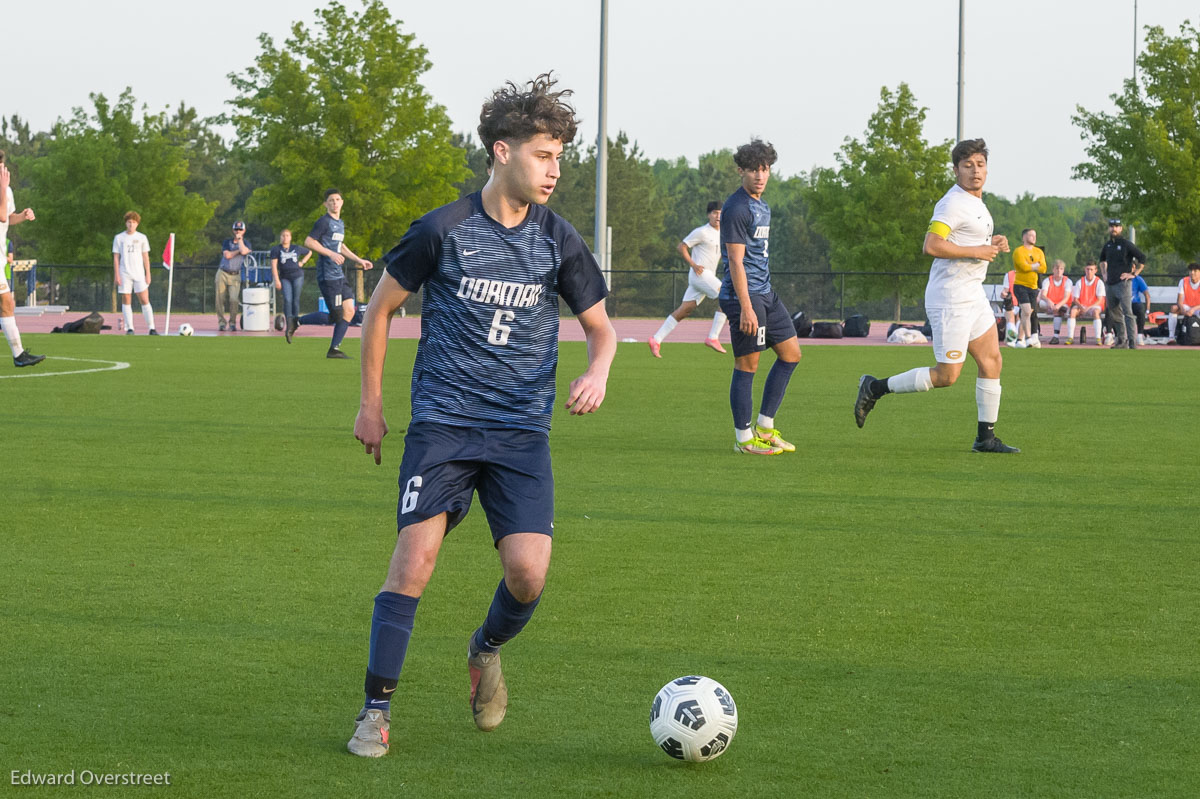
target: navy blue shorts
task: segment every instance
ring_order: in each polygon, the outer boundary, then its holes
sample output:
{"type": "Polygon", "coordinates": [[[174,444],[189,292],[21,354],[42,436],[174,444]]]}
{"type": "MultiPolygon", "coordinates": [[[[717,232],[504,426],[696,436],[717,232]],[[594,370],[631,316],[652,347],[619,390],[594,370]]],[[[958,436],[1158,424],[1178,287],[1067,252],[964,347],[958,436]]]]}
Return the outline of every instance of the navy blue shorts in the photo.
{"type": "Polygon", "coordinates": [[[421,422],[410,424],[404,442],[404,452],[399,472],[398,530],[447,512],[447,533],[465,518],[470,508],[473,493],[477,492],[496,543],[507,534],[533,532],[552,536],[554,507],[553,482],[548,435],[540,431],[467,427],[421,422]]]}
{"type": "Polygon", "coordinates": [[[326,303],[331,314],[336,307],[340,307],[345,300],[354,300],[355,296],[353,288],[344,276],[341,278],[328,281],[318,279],[318,285],[320,292],[326,303]]]}
{"type": "Polygon", "coordinates": [[[796,336],[795,327],[789,312],[774,291],[768,294],[751,295],[750,300],[759,324],[757,335],[747,335],[740,330],[741,306],[736,297],[730,300],[721,298],[719,302],[721,309],[728,317],[733,352],[736,358],[759,352],[796,336]]]}

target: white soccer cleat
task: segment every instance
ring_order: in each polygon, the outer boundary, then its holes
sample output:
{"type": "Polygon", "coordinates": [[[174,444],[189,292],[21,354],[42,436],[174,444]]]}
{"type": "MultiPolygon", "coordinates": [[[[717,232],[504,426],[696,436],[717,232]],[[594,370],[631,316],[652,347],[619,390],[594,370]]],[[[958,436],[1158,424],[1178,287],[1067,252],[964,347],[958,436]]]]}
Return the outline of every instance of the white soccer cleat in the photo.
{"type": "Polygon", "coordinates": [[[389,727],[390,721],[389,714],[377,709],[365,710],[356,717],[356,726],[354,734],[348,743],[347,748],[353,754],[364,757],[381,757],[389,751],[389,727]]]}
{"type": "Polygon", "coordinates": [[[1035,335],[1028,340],[1028,346],[1032,348],[1041,348],[1041,344],[1039,336],[1035,335]]]}
{"type": "Polygon", "coordinates": [[[1022,349],[1030,347],[1025,339],[1019,339],[1013,346],[1018,349],[1022,349]]]}

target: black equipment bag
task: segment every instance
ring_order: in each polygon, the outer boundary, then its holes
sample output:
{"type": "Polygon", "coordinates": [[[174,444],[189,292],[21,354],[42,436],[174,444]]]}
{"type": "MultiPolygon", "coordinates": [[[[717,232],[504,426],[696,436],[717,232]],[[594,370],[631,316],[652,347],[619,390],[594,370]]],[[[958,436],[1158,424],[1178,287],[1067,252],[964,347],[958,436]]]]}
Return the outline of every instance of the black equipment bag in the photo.
{"type": "Polygon", "coordinates": [[[1178,321],[1177,338],[1180,345],[1193,346],[1200,346],[1200,319],[1195,316],[1189,317],[1180,317],[1178,321]]]}
{"type": "Polygon", "coordinates": [[[103,316],[99,313],[94,311],[86,316],[59,327],[55,327],[51,332],[56,333],[83,333],[98,334],[104,329],[112,329],[104,324],[103,316]]]}
{"type": "Polygon", "coordinates": [[[812,325],[811,338],[821,338],[838,339],[843,338],[843,329],[841,324],[837,322],[817,322],[812,325]]]}
{"type": "Polygon", "coordinates": [[[813,328],[813,323],[801,309],[792,315],[792,320],[796,334],[799,338],[807,338],[811,335],[813,328]]]}
{"type": "Polygon", "coordinates": [[[854,314],[843,322],[843,332],[846,337],[868,337],[870,330],[870,322],[868,318],[860,314],[854,314]]]}

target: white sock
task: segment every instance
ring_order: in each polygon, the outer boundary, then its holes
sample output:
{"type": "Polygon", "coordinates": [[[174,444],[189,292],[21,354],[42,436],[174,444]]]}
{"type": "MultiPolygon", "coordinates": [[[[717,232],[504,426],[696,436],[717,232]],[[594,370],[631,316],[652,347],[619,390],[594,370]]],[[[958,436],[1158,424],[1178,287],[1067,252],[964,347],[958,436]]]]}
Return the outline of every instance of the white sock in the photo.
{"type": "Polygon", "coordinates": [[[676,328],[678,321],[672,316],[668,316],[653,337],[656,341],[660,343],[676,328]]]}
{"type": "Polygon", "coordinates": [[[774,421],[773,417],[767,417],[760,413],[757,418],[757,423],[759,427],[767,429],[774,429],[774,421]]]}
{"type": "Polygon", "coordinates": [[[992,379],[976,378],[976,397],[978,412],[978,421],[993,424],[997,421],[1002,390],[999,379],[992,379]]]}
{"type": "Polygon", "coordinates": [[[1173,314],[1168,314],[1168,330],[1169,338],[1173,340],[1176,336],[1176,333],[1179,315],[1171,313],[1173,314]]]}
{"type": "Polygon", "coordinates": [[[1098,343],[1101,341],[1102,331],[1102,320],[1098,319],[1093,321],[1094,334],[1098,343]]]}
{"type": "Polygon", "coordinates": [[[155,330],[155,325],[152,306],[151,304],[146,304],[142,306],[143,316],[147,324],[149,330],[155,330]]]}
{"type": "Polygon", "coordinates": [[[134,329],[133,324],[133,316],[131,304],[122,304],[122,312],[125,325],[127,331],[131,331],[134,329]]]}
{"type": "Polygon", "coordinates": [[[745,443],[751,441],[754,437],[752,431],[752,427],[751,427],[744,430],[735,428],[735,432],[736,440],[740,443],[745,443]]]}
{"type": "Polygon", "coordinates": [[[15,316],[9,316],[5,317],[0,317],[0,325],[7,340],[14,358],[21,354],[23,350],[20,334],[15,321],[15,316]]]}
{"type": "Polygon", "coordinates": [[[718,339],[722,331],[727,320],[727,315],[718,310],[714,315],[708,338],[714,340],[718,339]]]}
{"type": "Polygon", "coordinates": [[[889,377],[887,382],[890,390],[895,393],[912,393],[929,391],[933,386],[930,367],[922,367],[889,377]]]}
{"type": "Polygon", "coordinates": [[[1053,331],[1055,336],[1059,335],[1061,327],[1061,317],[1055,316],[1053,320],[1053,331]]]}
{"type": "Polygon", "coordinates": [[[1074,317],[1069,317],[1067,321],[1067,338],[1073,341],[1075,332],[1076,325],[1076,321],[1074,317]]]}

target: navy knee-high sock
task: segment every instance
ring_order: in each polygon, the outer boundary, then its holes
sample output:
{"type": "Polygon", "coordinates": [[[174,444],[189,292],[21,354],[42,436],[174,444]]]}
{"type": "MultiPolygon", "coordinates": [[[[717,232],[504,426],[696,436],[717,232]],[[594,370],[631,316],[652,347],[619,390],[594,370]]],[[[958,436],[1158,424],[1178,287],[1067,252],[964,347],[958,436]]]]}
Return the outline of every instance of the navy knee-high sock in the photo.
{"type": "Polygon", "coordinates": [[[755,373],[734,369],[732,378],[730,392],[730,400],[735,428],[741,430],[749,429],[752,419],[752,390],[755,373]]]}
{"type": "Polygon", "coordinates": [[[343,318],[336,322],[334,328],[331,341],[331,348],[335,348],[339,347],[349,327],[349,323],[343,318]]]}
{"type": "Polygon", "coordinates": [[[776,360],[768,374],[765,384],[760,412],[763,416],[773,418],[781,405],[792,374],[798,363],[776,360]]]}
{"type": "Polygon", "coordinates": [[[473,641],[475,649],[487,652],[494,652],[504,643],[516,636],[525,626],[530,619],[540,600],[541,594],[530,603],[521,603],[512,595],[503,578],[498,585],[484,623],[475,633],[473,641]]]}
{"type": "Polygon", "coordinates": [[[401,594],[381,591],[375,598],[370,634],[369,657],[365,683],[366,701],[363,709],[377,708],[387,710],[402,668],[411,634],[419,598],[401,594]]]}

